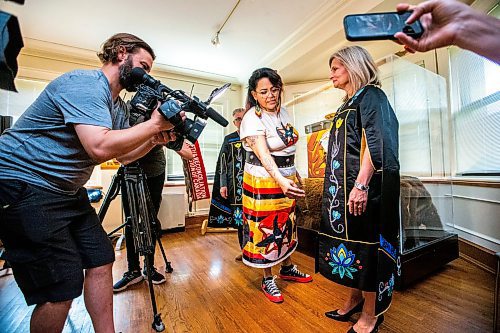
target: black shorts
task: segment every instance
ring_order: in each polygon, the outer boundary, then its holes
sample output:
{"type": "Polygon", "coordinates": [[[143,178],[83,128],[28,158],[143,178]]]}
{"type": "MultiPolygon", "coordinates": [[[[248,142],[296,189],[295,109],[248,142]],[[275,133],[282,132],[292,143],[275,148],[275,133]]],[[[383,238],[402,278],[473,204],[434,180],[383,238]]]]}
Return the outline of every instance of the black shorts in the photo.
{"type": "Polygon", "coordinates": [[[5,247],[5,259],[11,264],[16,281],[24,295],[28,305],[71,300],[81,295],[84,281],[83,269],[98,267],[114,262],[114,250],[100,222],[94,209],[89,202],[86,191],[83,187],[74,195],[61,194],[39,188],[17,180],[0,180],[0,237],[5,247]]]}

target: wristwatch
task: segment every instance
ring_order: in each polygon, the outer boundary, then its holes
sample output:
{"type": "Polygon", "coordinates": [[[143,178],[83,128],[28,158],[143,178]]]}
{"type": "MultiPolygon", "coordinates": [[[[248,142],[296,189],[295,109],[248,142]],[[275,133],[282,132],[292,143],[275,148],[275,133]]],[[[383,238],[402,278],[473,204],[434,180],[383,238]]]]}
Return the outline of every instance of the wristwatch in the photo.
{"type": "Polygon", "coordinates": [[[369,186],[366,186],[356,181],[355,180],[354,187],[362,191],[367,192],[368,192],[369,188],[369,186]]]}

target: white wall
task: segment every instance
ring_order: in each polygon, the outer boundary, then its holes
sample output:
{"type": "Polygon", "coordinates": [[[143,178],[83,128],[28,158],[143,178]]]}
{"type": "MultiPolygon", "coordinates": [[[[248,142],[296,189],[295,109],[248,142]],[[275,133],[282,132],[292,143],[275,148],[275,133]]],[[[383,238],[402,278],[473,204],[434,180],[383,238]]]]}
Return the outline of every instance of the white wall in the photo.
{"type": "Polygon", "coordinates": [[[453,218],[455,231],[463,238],[490,249],[495,252],[500,252],[500,189],[496,188],[479,187],[459,185],[453,185],[451,194],[453,198],[453,218]]]}
{"type": "Polygon", "coordinates": [[[500,190],[496,188],[449,184],[438,184],[426,183],[424,179],[425,186],[433,198],[433,201],[443,222],[462,238],[489,249],[495,252],[500,252],[500,190]]]}

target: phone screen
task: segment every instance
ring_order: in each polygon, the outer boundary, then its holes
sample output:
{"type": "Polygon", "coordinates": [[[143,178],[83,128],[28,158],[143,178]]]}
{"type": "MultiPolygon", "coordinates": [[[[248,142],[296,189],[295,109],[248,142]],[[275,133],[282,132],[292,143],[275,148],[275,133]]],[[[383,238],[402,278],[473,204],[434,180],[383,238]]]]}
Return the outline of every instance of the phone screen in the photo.
{"type": "Polygon", "coordinates": [[[359,40],[384,39],[393,38],[395,33],[402,31],[410,35],[418,37],[422,33],[422,29],[418,21],[411,25],[406,25],[405,22],[411,14],[411,12],[404,12],[402,13],[392,12],[390,13],[377,13],[371,14],[349,15],[344,18],[344,23],[346,31],[346,35],[349,40],[359,40]]]}

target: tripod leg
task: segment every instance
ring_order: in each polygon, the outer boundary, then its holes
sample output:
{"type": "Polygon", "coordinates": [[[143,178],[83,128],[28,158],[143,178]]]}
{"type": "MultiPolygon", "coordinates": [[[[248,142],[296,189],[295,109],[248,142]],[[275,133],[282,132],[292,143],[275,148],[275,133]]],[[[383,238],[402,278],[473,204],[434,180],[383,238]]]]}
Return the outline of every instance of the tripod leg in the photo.
{"type": "Polygon", "coordinates": [[[144,257],[144,259],[147,275],[149,289],[152,305],[153,315],[153,319],[152,328],[158,332],[162,332],[165,328],[163,321],[162,323],[161,315],[157,311],[157,307],[156,300],[153,288],[152,276],[153,274],[152,256],[147,254],[144,257]]]}
{"type": "Polygon", "coordinates": [[[118,251],[122,249],[123,241],[125,239],[125,235],[123,233],[122,236],[121,234],[117,240],[115,247],[115,251],[118,251]]]}
{"type": "Polygon", "coordinates": [[[167,260],[165,252],[159,236],[157,235],[156,239],[160,248],[165,264],[165,272],[168,273],[172,273],[173,271],[173,269],[170,262],[167,260]]]}
{"type": "Polygon", "coordinates": [[[103,201],[98,212],[98,216],[101,222],[102,223],[112,200],[117,196],[120,190],[120,185],[123,180],[124,168],[120,167],[117,173],[113,176],[112,181],[103,201]]]}
{"type": "Polygon", "coordinates": [[[118,230],[122,229],[130,223],[126,222],[124,223],[113,230],[107,234],[108,238],[112,238],[118,230]]]}

